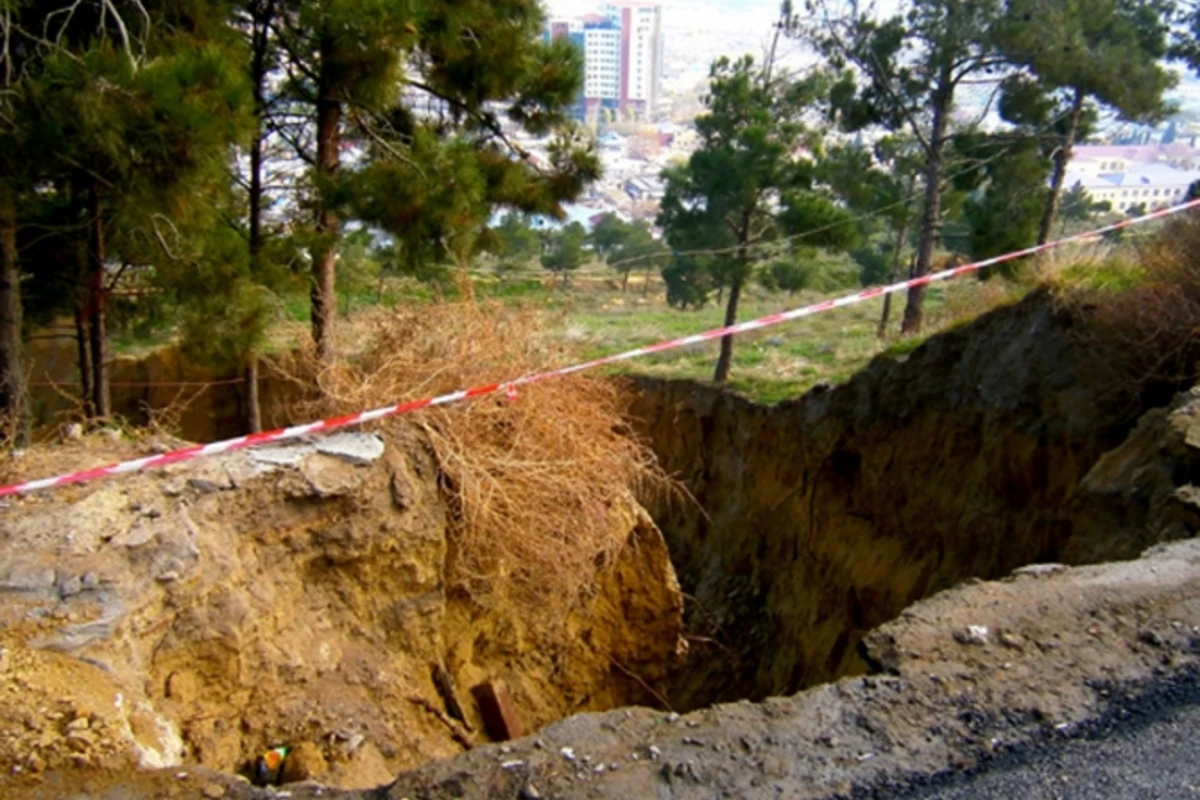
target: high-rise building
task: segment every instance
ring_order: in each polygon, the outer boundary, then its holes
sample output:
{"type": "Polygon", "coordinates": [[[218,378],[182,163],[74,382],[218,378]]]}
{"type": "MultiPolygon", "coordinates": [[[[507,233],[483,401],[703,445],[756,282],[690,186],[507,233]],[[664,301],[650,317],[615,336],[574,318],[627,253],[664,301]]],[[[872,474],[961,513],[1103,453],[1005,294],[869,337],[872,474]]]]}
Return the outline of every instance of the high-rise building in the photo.
{"type": "Polygon", "coordinates": [[[664,53],[664,40],[661,21],[661,5],[651,0],[615,0],[605,4],[603,11],[605,16],[619,26],[621,34],[621,79],[619,104],[622,109],[631,110],[646,118],[653,117],[661,91],[664,53]]]}
{"type": "Polygon", "coordinates": [[[593,116],[603,109],[621,109],[647,118],[652,115],[660,93],[663,51],[660,6],[647,2],[630,1],[606,4],[603,15],[591,15],[574,19],[558,19],[550,21],[546,32],[549,39],[568,38],[579,48],[584,57],[585,84],[576,109],[577,116],[593,116]]]}

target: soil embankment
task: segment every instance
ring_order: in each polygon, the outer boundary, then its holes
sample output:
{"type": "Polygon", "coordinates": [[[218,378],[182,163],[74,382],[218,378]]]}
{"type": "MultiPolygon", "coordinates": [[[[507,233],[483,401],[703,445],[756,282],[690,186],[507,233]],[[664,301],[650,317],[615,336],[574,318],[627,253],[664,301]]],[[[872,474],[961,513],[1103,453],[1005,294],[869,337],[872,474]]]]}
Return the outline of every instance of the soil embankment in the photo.
{"type": "MultiPolygon", "coordinates": [[[[1192,679],[1200,668],[1200,550],[1193,541],[1168,545],[1139,560],[1093,567],[1062,565],[1132,558],[1156,542],[1193,536],[1200,520],[1200,390],[1182,394],[1161,408],[1131,410],[1079,322],[1037,293],[898,358],[882,357],[849,381],[770,408],[693,383],[640,382],[631,412],[666,468],[688,487],[694,500],[646,499],[657,525],[634,503],[610,508],[621,555],[614,566],[597,564],[598,589],[575,611],[480,605],[448,591],[441,571],[452,545],[435,459],[413,430],[379,448],[373,460],[304,444],[298,453],[252,455],[18,504],[6,520],[0,552],[14,687],[37,687],[23,666],[55,649],[76,669],[95,669],[101,694],[55,706],[47,687],[7,734],[9,763],[26,771],[73,765],[119,767],[110,751],[92,753],[79,739],[123,743],[146,764],[183,762],[228,770],[232,761],[278,740],[303,747],[317,782],[345,787],[383,783],[391,771],[458,751],[457,735],[484,722],[470,703],[459,723],[431,676],[441,666],[463,687],[498,678],[508,681],[531,730],[577,710],[669,703],[686,715],[632,708],[569,717],[524,738],[423,765],[365,798],[826,797],[963,765],[1119,709],[1120,698],[1156,680],[1192,679]],[[119,691],[118,714],[103,704],[119,691]]],[[[134,796],[266,797],[230,778],[190,768],[96,783],[134,796]]],[[[45,783],[25,787],[33,798],[71,780],[52,770],[45,783]]],[[[321,784],[295,783],[292,797],[335,796],[321,784]]]]}
{"type": "MultiPolygon", "coordinates": [[[[691,658],[671,690],[676,707],[695,708],[712,702],[790,694],[804,687],[868,669],[856,646],[865,633],[891,619],[913,602],[969,578],[997,578],[1026,563],[1053,561],[1076,563],[1134,557],[1153,541],[1189,534],[1196,523],[1148,528],[1146,508],[1114,488],[1103,511],[1095,503],[1100,477],[1085,480],[1102,455],[1123,441],[1134,421],[1076,315],[1058,311],[1047,296],[1038,292],[1021,303],[995,311],[956,331],[932,338],[905,358],[881,357],[846,383],[767,408],[728,392],[688,382],[641,381],[632,413],[668,471],[687,486],[697,501],[651,507],[665,535],[690,604],[691,658]],[[1119,532],[1107,523],[1116,506],[1125,507],[1119,532]]],[[[1124,488],[1134,468],[1126,454],[1110,456],[1100,471],[1118,474],[1108,482],[1124,488]]],[[[1183,473],[1161,477],[1172,490],[1183,473]]]]}
{"type": "Polygon", "coordinates": [[[527,730],[578,711],[657,701],[681,632],[681,600],[661,534],[632,501],[607,510],[617,561],[596,572],[596,585],[575,608],[526,608],[497,591],[483,604],[449,586],[444,573],[455,540],[434,457],[419,430],[396,424],[384,438],[366,434],[335,435],[311,444],[274,447],[11,501],[0,526],[0,692],[7,710],[0,722],[0,773],[21,776],[68,768],[132,769],[186,764],[233,772],[266,748],[282,743],[308,755],[300,775],[347,788],[383,784],[395,773],[488,739],[471,688],[484,683],[504,682],[527,730]]]}

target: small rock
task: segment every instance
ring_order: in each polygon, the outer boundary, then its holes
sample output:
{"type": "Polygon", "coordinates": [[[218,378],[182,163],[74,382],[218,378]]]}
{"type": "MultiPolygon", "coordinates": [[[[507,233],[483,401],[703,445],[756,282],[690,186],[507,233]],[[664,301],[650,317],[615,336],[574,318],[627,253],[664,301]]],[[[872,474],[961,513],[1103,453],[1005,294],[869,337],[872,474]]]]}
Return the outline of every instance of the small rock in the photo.
{"type": "Polygon", "coordinates": [[[973,625],[969,625],[964,629],[960,629],[954,632],[954,637],[960,644],[969,645],[981,645],[986,644],[988,640],[989,630],[986,626],[973,625]]]}
{"type": "Polygon", "coordinates": [[[671,712],[665,716],[665,721],[669,723],[674,723],[680,719],[680,715],[675,712],[671,712]]]}
{"type": "Polygon", "coordinates": [[[525,762],[521,760],[508,760],[501,763],[501,768],[505,770],[512,770],[524,766],[525,762]]]}
{"type": "Polygon", "coordinates": [[[560,753],[562,757],[569,761],[575,761],[575,756],[573,748],[564,746],[560,749],[560,753]]]}
{"type": "Polygon", "coordinates": [[[662,755],[661,751],[658,747],[654,745],[649,745],[648,751],[653,761],[654,760],[658,760],[662,755]]]}
{"type": "Polygon", "coordinates": [[[313,443],[318,452],[333,456],[357,465],[368,465],[377,461],[384,454],[384,444],[381,438],[373,434],[351,433],[339,433],[319,439],[313,443]]]}
{"type": "Polygon", "coordinates": [[[99,588],[100,584],[100,578],[95,572],[89,571],[84,573],[81,579],[81,585],[83,589],[90,591],[99,588]]]}
{"type": "Polygon", "coordinates": [[[599,764],[594,767],[594,772],[598,774],[605,772],[606,768],[606,764],[599,764]]]}
{"type": "Polygon", "coordinates": [[[16,566],[11,569],[7,576],[0,580],[0,591],[29,592],[43,591],[53,587],[55,580],[55,571],[50,568],[40,568],[28,566],[16,566]]]}
{"type": "Polygon", "coordinates": [[[66,727],[68,731],[87,730],[90,726],[89,718],[80,716],[68,723],[66,727]]]}
{"type": "Polygon", "coordinates": [[[520,790],[519,797],[520,800],[541,800],[542,796],[534,784],[527,784],[520,790]]]}
{"type": "Polygon", "coordinates": [[[1166,643],[1162,636],[1150,629],[1145,629],[1139,633],[1138,639],[1148,645],[1155,647],[1161,647],[1166,643]]]}
{"type": "Polygon", "coordinates": [[[1024,566],[1014,570],[1013,575],[1046,576],[1067,570],[1066,565],[1059,563],[1047,563],[1045,564],[1032,564],[1024,566]]]}
{"type": "Polygon", "coordinates": [[[1003,630],[999,635],[999,640],[1002,645],[1011,649],[1023,650],[1027,641],[1021,635],[1003,630]]]}
{"type": "Polygon", "coordinates": [[[75,575],[65,577],[60,583],[59,588],[60,597],[64,599],[80,594],[83,590],[83,582],[81,576],[75,575]]]}
{"type": "Polygon", "coordinates": [[[290,783],[322,778],[328,770],[328,764],[320,748],[312,742],[301,742],[288,751],[281,770],[281,782],[290,783]]]}
{"type": "Polygon", "coordinates": [[[218,800],[225,797],[226,793],[225,787],[215,783],[211,783],[204,786],[201,793],[206,798],[210,800],[218,800]]]}

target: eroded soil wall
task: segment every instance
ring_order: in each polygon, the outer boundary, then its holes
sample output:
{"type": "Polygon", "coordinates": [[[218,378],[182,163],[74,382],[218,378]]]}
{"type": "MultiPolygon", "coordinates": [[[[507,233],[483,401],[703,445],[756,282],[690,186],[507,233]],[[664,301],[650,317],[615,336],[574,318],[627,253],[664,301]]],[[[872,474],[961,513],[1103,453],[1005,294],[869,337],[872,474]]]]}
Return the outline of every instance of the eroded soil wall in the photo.
{"type": "Polygon", "coordinates": [[[770,407],[696,383],[640,380],[632,414],[669,472],[683,480],[696,502],[658,502],[652,510],[666,537],[685,592],[691,595],[688,616],[693,635],[689,663],[675,683],[672,700],[682,709],[730,699],[784,694],[867,668],[856,648],[862,636],[915,601],[970,577],[994,578],[1026,563],[1132,557],[1148,543],[1149,533],[1097,538],[1098,525],[1076,526],[1073,509],[1082,480],[1103,453],[1121,442],[1133,422],[1127,407],[1120,407],[1069,316],[1056,311],[1047,296],[1037,293],[1017,305],[992,312],[963,329],[931,339],[905,358],[881,357],[848,382],[770,407]]]}

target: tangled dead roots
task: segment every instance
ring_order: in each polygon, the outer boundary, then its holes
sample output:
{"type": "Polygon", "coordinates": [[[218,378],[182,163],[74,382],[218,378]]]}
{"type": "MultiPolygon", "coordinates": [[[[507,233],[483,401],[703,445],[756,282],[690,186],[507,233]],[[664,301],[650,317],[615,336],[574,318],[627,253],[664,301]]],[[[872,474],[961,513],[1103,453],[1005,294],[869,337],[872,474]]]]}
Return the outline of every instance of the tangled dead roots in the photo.
{"type": "MultiPolygon", "coordinates": [[[[560,602],[574,603],[591,590],[599,567],[609,563],[625,540],[616,515],[629,507],[633,494],[669,486],[651,451],[636,439],[623,419],[620,389],[613,381],[570,376],[525,386],[513,402],[502,392],[470,401],[424,410],[392,424],[416,424],[426,433],[439,461],[445,494],[456,516],[447,567],[447,583],[484,604],[499,592],[539,604],[549,613],[561,612],[560,602]]],[[[372,312],[356,321],[365,331],[352,355],[322,368],[311,353],[298,353],[280,368],[285,374],[319,390],[293,412],[301,416],[344,414],[506,380],[566,362],[567,354],[541,335],[537,314],[491,305],[456,303],[409,310],[372,312]]]]}

